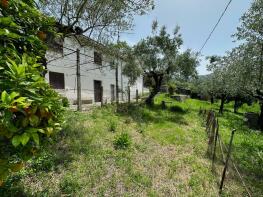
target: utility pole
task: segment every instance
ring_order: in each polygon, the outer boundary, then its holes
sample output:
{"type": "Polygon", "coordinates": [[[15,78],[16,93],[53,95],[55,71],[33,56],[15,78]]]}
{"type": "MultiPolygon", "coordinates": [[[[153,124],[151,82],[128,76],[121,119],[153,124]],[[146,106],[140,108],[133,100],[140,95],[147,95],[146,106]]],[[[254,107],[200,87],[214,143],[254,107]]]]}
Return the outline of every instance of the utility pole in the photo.
{"type": "Polygon", "coordinates": [[[77,49],[77,64],[76,68],[77,82],[77,109],[78,111],[82,111],[82,107],[81,94],[81,82],[80,67],[80,51],[81,50],[77,49]]]}
{"type": "MultiPolygon", "coordinates": [[[[115,70],[116,84],[116,103],[118,106],[119,102],[119,93],[118,78],[118,71],[119,57],[119,50],[116,52],[118,53],[117,56],[116,71],[115,70]]],[[[120,34],[119,33],[119,29],[118,32],[117,44],[119,44],[120,34]]]]}
{"type": "Polygon", "coordinates": [[[122,69],[123,64],[122,66],[122,60],[121,62],[121,100],[124,101],[124,97],[123,88],[123,78],[122,71],[123,67],[122,69]]]}

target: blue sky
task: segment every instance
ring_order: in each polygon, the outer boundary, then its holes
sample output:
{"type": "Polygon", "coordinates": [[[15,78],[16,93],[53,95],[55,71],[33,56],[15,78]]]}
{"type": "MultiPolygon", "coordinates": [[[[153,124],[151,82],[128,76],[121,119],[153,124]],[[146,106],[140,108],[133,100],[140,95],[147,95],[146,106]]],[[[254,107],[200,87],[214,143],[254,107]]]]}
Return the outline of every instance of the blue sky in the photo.
{"type": "MultiPolygon", "coordinates": [[[[160,25],[166,25],[169,31],[172,31],[177,24],[181,27],[180,31],[182,34],[184,42],[182,49],[192,48],[195,52],[199,50],[223,11],[229,0],[155,0],[155,10],[144,16],[136,16],[134,21],[135,25],[132,34],[122,34],[121,39],[127,41],[130,45],[135,44],[144,37],[151,34],[151,25],[153,20],[158,20],[160,25]]],[[[228,50],[229,50],[238,44],[233,42],[234,38],[230,36],[236,32],[236,28],[239,24],[239,19],[242,15],[250,6],[252,0],[233,0],[228,9],[214,33],[202,52],[203,56],[198,71],[199,74],[207,74],[205,56],[212,55],[223,55],[228,50]]]]}

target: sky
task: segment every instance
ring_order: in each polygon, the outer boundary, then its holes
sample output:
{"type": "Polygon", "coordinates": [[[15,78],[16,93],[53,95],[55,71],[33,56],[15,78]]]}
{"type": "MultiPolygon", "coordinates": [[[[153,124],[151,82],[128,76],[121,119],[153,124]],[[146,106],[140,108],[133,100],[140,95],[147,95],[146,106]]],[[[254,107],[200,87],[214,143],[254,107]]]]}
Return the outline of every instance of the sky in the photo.
{"type": "MultiPolygon", "coordinates": [[[[189,48],[196,52],[199,51],[203,44],[225,8],[229,0],[155,0],[155,9],[146,15],[142,16],[136,16],[134,20],[134,27],[130,34],[126,33],[121,34],[121,39],[126,41],[132,45],[151,34],[151,26],[153,21],[157,20],[160,26],[164,24],[171,33],[177,24],[180,26],[180,30],[184,43],[182,47],[182,50],[189,48]]],[[[224,55],[227,50],[230,50],[238,44],[234,42],[234,37],[231,37],[236,31],[237,26],[239,26],[240,18],[246,10],[250,7],[252,0],[233,0],[214,33],[203,50],[200,64],[197,69],[200,75],[208,74],[209,73],[206,69],[207,62],[205,59],[206,56],[215,55],[224,55]]]]}

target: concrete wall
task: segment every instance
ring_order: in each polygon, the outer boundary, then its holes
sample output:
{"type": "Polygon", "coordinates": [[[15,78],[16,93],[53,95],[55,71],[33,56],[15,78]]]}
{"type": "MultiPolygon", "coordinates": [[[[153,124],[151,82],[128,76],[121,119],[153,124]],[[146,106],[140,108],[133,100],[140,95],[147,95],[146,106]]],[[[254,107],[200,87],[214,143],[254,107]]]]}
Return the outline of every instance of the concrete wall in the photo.
{"type": "MultiPolygon", "coordinates": [[[[86,47],[81,47],[75,38],[65,38],[63,52],[61,53],[50,50],[48,51],[46,56],[49,61],[54,60],[48,63],[47,67],[49,72],[51,71],[53,72],[64,73],[65,83],[65,89],[61,89],[57,91],[68,98],[72,104],[76,101],[77,97],[77,89],[76,66],[76,52],[70,55],[66,55],[74,51],[70,50],[71,49],[75,50],[79,48],[81,53],[80,58],[81,70],[81,78],[82,100],[92,100],[92,103],[94,103],[94,80],[98,80],[102,82],[103,90],[103,100],[109,102],[111,101],[111,83],[115,88],[115,93],[116,95],[115,76],[115,69],[111,69],[110,66],[103,68],[94,70],[86,71],[89,69],[97,68],[101,66],[94,63],[94,48],[85,46],[86,47]],[[56,60],[53,59],[59,58],[56,60]]],[[[123,94],[123,101],[127,100],[127,94],[128,78],[121,74],[122,65],[123,67],[126,62],[120,62],[118,71],[119,75],[119,89],[123,88],[126,93],[119,93],[119,98],[121,102],[122,98],[123,94]]],[[[141,76],[134,85],[130,88],[131,94],[132,99],[136,97],[136,90],[137,88],[140,95],[143,91],[147,91],[147,89],[143,89],[143,81],[141,76]]],[[[103,61],[102,66],[106,66],[109,65],[110,61],[103,53],[102,58],[103,61]]],[[[46,80],[49,81],[49,73],[46,74],[46,80]]]]}

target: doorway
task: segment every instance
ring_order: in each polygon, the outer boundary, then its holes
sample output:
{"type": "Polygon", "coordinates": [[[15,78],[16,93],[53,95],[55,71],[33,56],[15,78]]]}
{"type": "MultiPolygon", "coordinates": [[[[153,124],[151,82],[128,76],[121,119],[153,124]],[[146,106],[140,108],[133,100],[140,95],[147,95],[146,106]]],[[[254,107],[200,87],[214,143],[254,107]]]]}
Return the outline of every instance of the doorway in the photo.
{"type": "Polygon", "coordinates": [[[101,102],[102,94],[102,88],[101,83],[102,85],[101,81],[95,80],[94,81],[94,98],[95,102],[101,102]]]}

